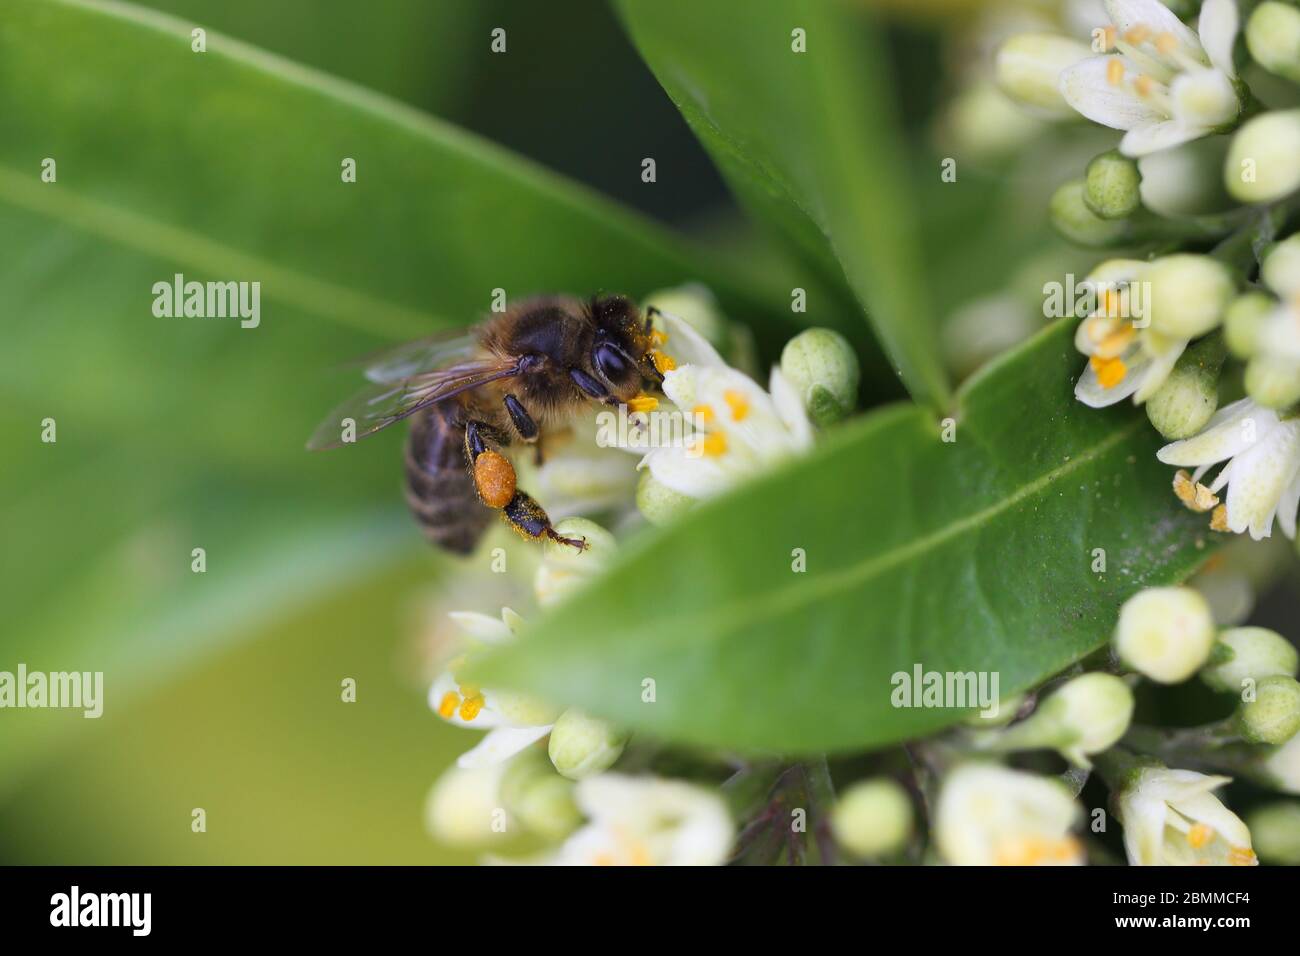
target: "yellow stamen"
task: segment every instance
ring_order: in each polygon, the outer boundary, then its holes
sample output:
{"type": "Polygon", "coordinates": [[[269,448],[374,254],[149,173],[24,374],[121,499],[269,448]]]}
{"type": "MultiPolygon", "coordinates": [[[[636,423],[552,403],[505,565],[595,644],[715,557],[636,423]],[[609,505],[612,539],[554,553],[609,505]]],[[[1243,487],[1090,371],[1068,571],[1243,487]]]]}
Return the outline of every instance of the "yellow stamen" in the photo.
{"type": "Polygon", "coordinates": [[[1124,75],[1124,63],[1118,58],[1113,58],[1108,61],[1106,71],[1107,82],[1113,86],[1117,86],[1122,83],[1124,75]]]}
{"type": "Polygon", "coordinates": [[[1214,829],[1204,823],[1198,822],[1191,827],[1186,835],[1186,839],[1190,846],[1195,849],[1200,849],[1209,844],[1214,836],[1214,829]]]}
{"type": "Polygon", "coordinates": [[[643,394],[630,399],[626,404],[630,411],[634,412],[647,412],[656,410],[659,403],[657,398],[643,394]]]}
{"type": "Polygon", "coordinates": [[[700,445],[703,455],[710,457],[718,457],[725,453],[727,449],[727,440],[725,434],[718,432],[711,432],[704,437],[700,445]]]}
{"type": "Polygon", "coordinates": [[[1099,383],[1103,389],[1111,389],[1123,381],[1127,373],[1127,367],[1123,360],[1118,358],[1105,359],[1094,355],[1089,361],[1097,377],[1099,383]]]}
{"type": "Polygon", "coordinates": [[[694,407],[692,411],[693,415],[699,416],[701,420],[706,424],[712,423],[715,419],[715,414],[711,406],[707,404],[699,404],[694,407]]]}
{"type": "Polygon", "coordinates": [[[460,704],[460,697],[455,691],[447,691],[439,703],[438,710],[439,715],[445,719],[450,719],[455,713],[460,704]]]}
{"type": "Polygon", "coordinates": [[[1149,38],[1151,34],[1150,28],[1145,25],[1138,24],[1126,32],[1124,36],[1126,41],[1134,46],[1139,45],[1149,38]]]}
{"type": "Polygon", "coordinates": [[[1135,81],[1135,90],[1139,96],[1144,98],[1149,97],[1154,85],[1154,81],[1150,76],[1144,75],[1139,75],[1135,81]]]}
{"type": "Polygon", "coordinates": [[[1178,39],[1171,32],[1162,32],[1156,36],[1154,41],[1157,51],[1163,54],[1167,54],[1171,53],[1178,47],[1178,39]]]}
{"type": "Polygon", "coordinates": [[[1108,52],[1114,48],[1117,36],[1117,28],[1112,24],[1102,28],[1102,38],[1104,45],[1102,52],[1108,52]]]}
{"type": "Polygon", "coordinates": [[[1229,865],[1236,866],[1252,866],[1257,864],[1256,856],[1251,849],[1242,847],[1233,847],[1229,849],[1228,857],[1229,865]]]}
{"type": "Polygon", "coordinates": [[[733,421],[742,421],[749,413],[750,407],[748,399],[743,393],[735,390],[728,390],[724,392],[723,398],[729,407],[733,421]]]}
{"type": "Polygon", "coordinates": [[[1175,475],[1173,482],[1173,490],[1178,499],[1190,510],[1200,513],[1208,512],[1220,503],[1220,499],[1210,491],[1208,487],[1198,482],[1194,483],[1186,470],[1179,470],[1175,475]]]}
{"type": "Polygon", "coordinates": [[[1035,866],[1049,861],[1060,862],[1069,861],[1079,854],[1078,840],[1071,836],[1067,836],[1054,840],[1033,836],[1012,841],[999,847],[995,854],[995,864],[1001,866],[1035,866]]]}
{"type": "Polygon", "coordinates": [[[1226,532],[1230,531],[1227,520],[1227,512],[1226,505],[1220,504],[1213,510],[1210,526],[1211,530],[1219,532],[1226,532]]]}
{"type": "Polygon", "coordinates": [[[471,683],[461,683],[458,688],[461,695],[467,698],[475,697],[480,695],[481,691],[478,685],[471,683]]]}
{"type": "Polygon", "coordinates": [[[470,721],[474,720],[483,708],[485,701],[483,695],[479,694],[472,697],[467,698],[460,704],[459,715],[463,720],[470,721]]]}
{"type": "Polygon", "coordinates": [[[1117,356],[1127,347],[1137,334],[1133,326],[1126,324],[1106,337],[1096,345],[1096,353],[1103,358],[1112,358],[1117,356]]]}
{"type": "Polygon", "coordinates": [[[657,349],[652,349],[649,353],[652,362],[661,375],[673,370],[676,368],[676,362],[669,356],[665,353],[657,349]]]}
{"type": "Polygon", "coordinates": [[[655,329],[650,332],[649,338],[652,345],[657,347],[666,343],[669,337],[667,333],[657,329],[655,329]]]}

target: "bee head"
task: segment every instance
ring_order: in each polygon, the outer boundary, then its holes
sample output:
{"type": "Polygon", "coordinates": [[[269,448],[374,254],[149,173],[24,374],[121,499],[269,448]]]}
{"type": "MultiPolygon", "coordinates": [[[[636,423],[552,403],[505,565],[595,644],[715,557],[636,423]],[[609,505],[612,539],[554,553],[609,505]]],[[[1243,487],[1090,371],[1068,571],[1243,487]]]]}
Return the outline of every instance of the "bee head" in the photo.
{"type": "Polygon", "coordinates": [[[650,344],[635,307],[624,296],[594,298],[588,308],[596,330],[589,358],[593,370],[608,387],[612,395],[622,401],[626,401],[640,394],[648,383],[658,385],[663,379],[647,359],[650,344]]]}

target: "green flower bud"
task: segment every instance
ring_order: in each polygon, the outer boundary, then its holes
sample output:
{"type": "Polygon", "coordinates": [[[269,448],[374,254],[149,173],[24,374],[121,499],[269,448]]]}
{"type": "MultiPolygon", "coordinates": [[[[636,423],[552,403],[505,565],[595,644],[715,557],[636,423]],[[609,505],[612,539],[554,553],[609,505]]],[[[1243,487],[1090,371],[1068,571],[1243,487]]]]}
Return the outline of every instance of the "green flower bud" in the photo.
{"type": "Polygon", "coordinates": [[[1300,730],[1300,682],[1289,676],[1273,676],[1261,679],[1256,685],[1254,700],[1244,702],[1238,707],[1237,716],[1242,736],[1252,743],[1279,745],[1286,743],[1300,730]]]}
{"type": "Polygon", "coordinates": [[[536,747],[531,747],[509,762],[500,782],[500,798],[505,809],[528,829],[548,841],[560,841],[579,826],[583,818],[573,798],[574,783],[556,773],[547,758],[536,747]]]}
{"type": "Polygon", "coordinates": [[[607,566],[617,549],[614,537],[598,524],[582,518],[567,518],[555,523],[555,529],[561,537],[585,539],[587,547],[579,552],[575,547],[548,539],[544,545],[542,561],[534,576],[534,592],[540,604],[550,606],[559,602],[597,575],[607,566]]]}
{"type": "Polygon", "coordinates": [[[1245,34],[1247,46],[1253,59],[1266,69],[1293,82],[1300,83],[1300,10],[1274,0],[1268,0],[1255,9],[1247,22],[1245,34]]]}
{"type": "Polygon", "coordinates": [[[1255,809],[1247,816],[1247,824],[1251,834],[1253,848],[1263,861],[1274,864],[1295,866],[1300,864],[1300,803],[1293,801],[1279,801],[1255,809]]]}
{"type": "Polygon", "coordinates": [[[1215,691],[1240,693],[1246,680],[1258,682],[1266,677],[1279,676],[1294,677],[1300,664],[1300,654],[1292,644],[1276,632],[1263,627],[1239,627],[1223,631],[1214,645],[1209,663],[1201,673],[1202,680],[1215,691]]]}
{"type": "Polygon", "coordinates": [[[559,716],[551,731],[549,743],[549,753],[552,764],[559,773],[572,780],[580,780],[608,769],[620,756],[628,738],[626,734],[618,732],[607,722],[590,717],[575,709],[569,709],[559,716]]]}
{"type": "Polygon", "coordinates": [[[1234,356],[1241,359],[1248,359],[1255,353],[1257,346],[1257,336],[1264,319],[1276,308],[1276,302],[1268,294],[1252,290],[1235,298],[1226,309],[1224,317],[1225,344],[1234,356]]]}
{"type": "Polygon", "coordinates": [[[814,425],[824,427],[839,421],[851,413],[856,405],[860,376],[860,369],[857,356],[849,342],[839,333],[826,328],[812,328],[804,331],[787,342],[782,352],[780,370],[797,391],[814,425]]]}
{"type": "Polygon", "coordinates": [[[1246,367],[1244,383],[1248,395],[1262,406],[1275,409],[1286,409],[1300,400],[1300,364],[1262,354],[1251,358],[1246,367]]]}
{"type": "Polygon", "coordinates": [[[1123,220],[1107,220],[1100,217],[1089,208],[1084,198],[1087,184],[1082,180],[1074,180],[1061,185],[1052,196],[1048,207],[1053,226],[1063,237],[1082,246],[1099,248],[1122,243],[1129,235],[1128,223],[1123,220]]]}
{"type": "Polygon", "coordinates": [[[1140,193],[1143,206],[1160,216],[1173,219],[1210,215],[1227,211],[1237,205],[1225,188],[1223,170],[1229,146],[1229,137],[1215,136],[1201,138],[1175,147],[1158,151],[1139,158],[1137,164],[1141,178],[1140,193]]]}
{"type": "Polygon", "coordinates": [[[1200,594],[1188,587],[1149,588],[1131,597],[1122,607],[1114,639],[1114,649],[1120,660],[1144,676],[1159,683],[1172,684],[1185,680],[1198,671],[1208,659],[1215,637],[1215,629],[1208,604],[1200,594]]]}
{"type": "Polygon", "coordinates": [[[638,509],[648,522],[657,526],[668,524],[693,506],[697,500],[670,489],[654,479],[649,470],[644,470],[639,480],[636,495],[636,504],[638,509]]]}
{"type": "Polygon", "coordinates": [[[1226,353],[1221,336],[1208,336],[1185,351],[1166,380],[1145,404],[1149,420],[1165,439],[1180,440],[1199,433],[1216,411],[1218,404],[1218,382],[1226,353]]]}
{"type": "Polygon", "coordinates": [[[1261,267],[1261,277],[1271,290],[1283,297],[1300,295],[1300,233],[1296,233],[1287,238],[1272,245],[1264,254],[1261,267]]]}
{"type": "Polygon", "coordinates": [[[1073,118],[1077,115],[1065,101],[1058,87],[1058,77],[1063,70],[1091,56],[1093,51],[1084,43],[1055,34],[1024,34],[1008,38],[996,52],[995,75],[999,86],[1011,98],[1047,118],[1073,118]]]}
{"type": "Polygon", "coordinates": [[[1267,203],[1285,197],[1300,187],[1300,109],[1271,111],[1255,117],[1243,125],[1234,136],[1225,163],[1225,183],[1230,193],[1244,203],[1267,203]]]}
{"type": "Polygon", "coordinates": [[[962,723],[973,728],[995,728],[1004,726],[1014,720],[1025,700],[1025,695],[1022,693],[999,699],[996,710],[986,716],[984,711],[976,711],[963,718],[962,723]]]}
{"type": "Polygon", "coordinates": [[[1232,275],[1224,264],[1207,256],[1194,254],[1175,254],[1156,259],[1142,272],[1141,280],[1149,284],[1149,316],[1153,330],[1172,338],[1185,339],[1195,338],[1212,330],[1222,321],[1223,313],[1236,292],[1232,275]]]}
{"type": "Polygon", "coordinates": [[[727,320],[721,311],[713,294],[707,287],[698,283],[689,283],[683,285],[659,290],[647,296],[644,302],[644,308],[653,307],[681,319],[690,325],[719,350],[725,353],[731,342],[729,326],[727,320]]]}
{"type": "Polygon", "coordinates": [[[844,792],[831,813],[831,828],[836,841],[853,855],[863,858],[872,858],[891,854],[903,848],[912,834],[913,808],[907,792],[894,779],[878,778],[855,783],[844,792]]]}
{"type": "Polygon", "coordinates": [[[1084,201],[1092,212],[1104,219],[1123,219],[1133,214],[1139,207],[1141,202],[1140,191],[1141,175],[1136,161],[1113,150],[1096,156],[1089,164],[1086,171],[1084,201]]]}
{"type": "Polygon", "coordinates": [[[1028,719],[1010,728],[991,743],[992,750],[1007,751],[1044,748],[1057,749],[1069,762],[1082,767],[1091,766],[1087,756],[1110,749],[1128,730],[1134,707],[1133,693],[1122,679],[1113,675],[1097,672],[1071,679],[1051,694],[1028,719]]]}

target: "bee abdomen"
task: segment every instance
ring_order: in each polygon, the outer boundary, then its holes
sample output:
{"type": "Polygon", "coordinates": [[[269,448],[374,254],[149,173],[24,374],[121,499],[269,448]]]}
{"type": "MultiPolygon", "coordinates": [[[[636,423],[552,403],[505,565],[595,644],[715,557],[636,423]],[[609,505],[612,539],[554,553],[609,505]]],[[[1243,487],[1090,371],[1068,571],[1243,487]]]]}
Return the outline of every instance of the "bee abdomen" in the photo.
{"type": "Polygon", "coordinates": [[[435,408],[413,417],[405,449],[405,477],[407,502],[414,517],[431,543],[456,554],[467,554],[473,551],[492,518],[492,513],[479,502],[471,474],[466,463],[464,449],[464,425],[459,423],[452,409],[444,410],[435,408]]]}

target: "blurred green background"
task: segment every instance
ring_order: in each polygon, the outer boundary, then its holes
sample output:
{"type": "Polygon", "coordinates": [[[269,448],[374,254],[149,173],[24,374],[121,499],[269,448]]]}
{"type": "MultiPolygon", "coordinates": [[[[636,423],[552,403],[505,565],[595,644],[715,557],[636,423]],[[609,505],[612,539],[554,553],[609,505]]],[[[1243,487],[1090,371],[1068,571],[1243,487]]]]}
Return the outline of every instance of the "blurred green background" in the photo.
{"type": "MultiPolygon", "coordinates": [[[[428,634],[427,608],[452,566],[426,549],[401,507],[398,429],[343,455],[307,455],[302,444],[314,425],[353,386],[339,362],[423,329],[419,317],[446,312],[426,286],[422,232],[365,236],[365,254],[390,254],[393,309],[313,315],[310,296],[276,306],[275,320],[250,333],[224,322],[160,323],[147,314],[151,284],[181,268],[167,258],[176,237],[163,233],[142,244],[114,241],[89,207],[60,208],[15,183],[44,157],[43,123],[81,155],[60,161],[60,182],[77,183],[77,163],[155,169],[194,217],[219,220],[226,197],[202,192],[213,171],[159,159],[170,130],[141,145],[84,132],[75,111],[99,112],[101,90],[127,81],[164,96],[171,79],[123,53],[114,73],[112,38],[82,38],[31,53],[32,64],[104,45],[105,72],[71,93],[68,115],[0,115],[0,322],[0,445],[3,457],[0,669],[105,670],[105,715],[97,721],[50,709],[0,712],[0,861],[15,863],[422,863],[470,860],[429,840],[421,820],[429,785],[474,736],[439,723],[425,708],[421,647],[428,634]],[[39,443],[40,421],[58,420],[58,444],[39,443]],[[190,573],[190,550],[207,549],[207,573],[190,573]],[[193,807],[206,809],[207,833],[190,832],[193,807]],[[357,680],[357,703],[340,701],[340,681],[357,680]]],[[[800,274],[742,221],[713,167],[601,1],[534,4],[504,0],[155,0],[150,6],[442,117],[685,233],[746,276],[800,274]],[[643,155],[656,156],[660,182],[649,190],[638,179],[643,155]],[[490,54],[488,30],[506,28],[510,55],[490,54]]],[[[914,151],[915,203],[941,314],[1003,287],[1027,255],[1065,255],[1046,236],[1041,207],[1055,180],[1041,153],[1007,166],[963,167],[963,190],[938,198],[936,127],[943,98],[973,80],[943,34],[961,25],[947,4],[888,4],[896,99],[914,151]]],[[[306,199],[286,205],[298,219],[220,223],[296,253],[332,226],[306,199]]],[[[310,144],[267,140],[248,160],[248,191],[292,191],[291,181],[257,181],[263,162],[287,176],[310,164],[310,144]]],[[[128,204],[149,193],[150,184],[102,176],[98,198],[128,204]]],[[[389,191],[362,161],[362,182],[397,221],[412,197],[389,191]]],[[[406,216],[448,246],[505,242],[488,221],[472,234],[448,235],[406,216]]],[[[0,58],[0,101],[20,103],[31,80],[0,58]]],[[[687,279],[666,264],[626,263],[634,284],[687,279]]],[[[222,116],[280,119],[255,98],[219,101],[222,116]]],[[[203,143],[204,129],[176,130],[229,161],[230,142],[203,143]]],[[[898,394],[897,382],[879,380],[878,394],[898,394]]],[[[549,244],[542,221],[534,243],[549,244]]]]}

